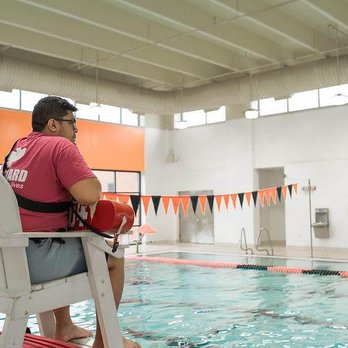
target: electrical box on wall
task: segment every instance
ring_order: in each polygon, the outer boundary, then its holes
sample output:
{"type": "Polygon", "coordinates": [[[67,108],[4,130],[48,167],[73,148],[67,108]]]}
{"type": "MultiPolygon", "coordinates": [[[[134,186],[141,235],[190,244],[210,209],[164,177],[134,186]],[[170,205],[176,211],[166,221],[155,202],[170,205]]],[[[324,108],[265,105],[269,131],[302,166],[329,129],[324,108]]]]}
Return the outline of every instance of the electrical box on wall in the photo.
{"type": "Polygon", "coordinates": [[[326,208],[316,208],[315,211],[315,221],[312,225],[314,232],[316,238],[329,238],[329,210],[326,208]]]}

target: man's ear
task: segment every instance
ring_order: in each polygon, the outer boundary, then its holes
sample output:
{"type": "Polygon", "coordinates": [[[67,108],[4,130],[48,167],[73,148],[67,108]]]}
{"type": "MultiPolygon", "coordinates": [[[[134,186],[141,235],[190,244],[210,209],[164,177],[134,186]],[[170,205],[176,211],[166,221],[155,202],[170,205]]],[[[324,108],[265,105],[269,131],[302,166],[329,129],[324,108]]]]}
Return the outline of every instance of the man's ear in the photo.
{"type": "Polygon", "coordinates": [[[57,131],[57,122],[52,118],[50,119],[49,119],[46,125],[47,130],[53,133],[56,133],[57,131]]]}

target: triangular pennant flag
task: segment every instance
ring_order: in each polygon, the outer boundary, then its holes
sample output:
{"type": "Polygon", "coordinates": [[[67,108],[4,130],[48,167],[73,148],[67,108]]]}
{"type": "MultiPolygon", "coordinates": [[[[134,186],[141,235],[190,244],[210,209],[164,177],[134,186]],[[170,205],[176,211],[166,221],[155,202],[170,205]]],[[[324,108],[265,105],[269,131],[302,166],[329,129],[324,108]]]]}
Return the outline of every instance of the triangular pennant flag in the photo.
{"type": "Polygon", "coordinates": [[[174,214],[177,215],[180,202],[181,201],[179,196],[171,196],[172,203],[173,207],[174,214]]]}
{"type": "Polygon", "coordinates": [[[152,200],[154,208],[155,214],[157,215],[158,210],[161,198],[161,196],[151,196],[152,198],[152,200]]]}
{"type": "Polygon", "coordinates": [[[162,196],[162,202],[164,210],[166,215],[168,214],[168,209],[170,201],[170,197],[168,196],[162,196]]]}
{"type": "Polygon", "coordinates": [[[281,194],[282,188],[281,187],[277,187],[276,189],[278,197],[279,202],[281,202],[281,194]]]}
{"type": "Polygon", "coordinates": [[[296,184],[293,184],[293,187],[296,194],[298,191],[298,183],[294,183],[296,184]]]}
{"type": "Polygon", "coordinates": [[[185,216],[187,217],[188,215],[188,211],[190,200],[190,196],[181,196],[181,203],[183,210],[185,216]]]}
{"type": "Polygon", "coordinates": [[[251,193],[252,192],[246,192],[245,195],[248,206],[250,207],[251,193]]]}
{"type": "Polygon", "coordinates": [[[244,193],[238,193],[238,196],[241,208],[243,207],[244,195],[244,193]]]}
{"type": "Polygon", "coordinates": [[[107,192],[103,193],[103,199],[114,201],[117,201],[117,194],[115,193],[110,192],[107,192]]]}
{"type": "Polygon", "coordinates": [[[225,204],[226,210],[228,210],[229,202],[230,195],[226,194],[228,195],[223,195],[223,197],[225,204]]]}
{"type": "Polygon", "coordinates": [[[134,212],[135,215],[137,215],[137,211],[140,203],[140,195],[130,195],[131,202],[134,212]]]}
{"type": "Polygon", "coordinates": [[[125,203],[129,203],[128,202],[130,198],[130,195],[126,195],[122,194],[123,195],[118,195],[118,198],[119,202],[125,203]]]}
{"type": "Polygon", "coordinates": [[[264,190],[260,190],[259,193],[259,200],[262,207],[264,207],[264,200],[265,194],[264,190]]]}
{"type": "Polygon", "coordinates": [[[221,203],[222,199],[222,195],[215,195],[215,198],[219,212],[220,212],[221,203]]]}
{"type": "Polygon", "coordinates": [[[293,185],[292,184],[288,185],[288,186],[290,197],[292,197],[292,189],[293,185]]]}
{"type": "Polygon", "coordinates": [[[235,209],[236,209],[236,206],[237,194],[231,194],[230,197],[231,195],[232,202],[235,209]]]}
{"type": "Polygon", "coordinates": [[[144,208],[145,215],[147,215],[149,205],[151,197],[152,196],[141,196],[141,198],[144,208]]]}
{"type": "Polygon", "coordinates": [[[270,189],[271,197],[274,205],[275,203],[276,205],[276,199],[277,191],[275,187],[270,189]]]}
{"type": "Polygon", "coordinates": [[[282,189],[282,191],[284,199],[285,201],[287,194],[287,186],[285,185],[283,185],[281,189],[282,189]]]}
{"type": "Polygon", "coordinates": [[[264,192],[264,197],[265,195],[267,205],[270,206],[270,198],[271,200],[270,193],[271,195],[270,189],[265,189],[264,192]]]}
{"type": "Polygon", "coordinates": [[[210,210],[213,215],[214,205],[214,195],[208,195],[207,197],[210,210]]]}
{"type": "Polygon", "coordinates": [[[254,205],[256,208],[258,193],[258,191],[253,191],[252,194],[254,205]]]}
{"type": "Polygon", "coordinates": [[[201,208],[202,214],[205,215],[206,206],[207,196],[199,196],[199,201],[201,208]]]}
{"type": "Polygon", "coordinates": [[[196,195],[192,196],[191,196],[190,200],[191,199],[192,206],[194,213],[195,214],[196,214],[196,210],[198,201],[198,196],[194,196],[196,195]]]}

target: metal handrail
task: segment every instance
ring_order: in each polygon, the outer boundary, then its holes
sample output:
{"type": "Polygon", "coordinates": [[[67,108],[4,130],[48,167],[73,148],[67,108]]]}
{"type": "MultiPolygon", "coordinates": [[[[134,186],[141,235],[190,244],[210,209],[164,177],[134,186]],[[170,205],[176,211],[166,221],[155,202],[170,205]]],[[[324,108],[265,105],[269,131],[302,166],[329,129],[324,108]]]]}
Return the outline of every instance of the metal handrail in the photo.
{"type": "Polygon", "coordinates": [[[243,228],[241,229],[240,244],[240,248],[245,251],[247,255],[249,250],[250,251],[252,255],[253,254],[254,254],[252,249],[250,248],[248,248],[246,238],[245,229],[243,228]],[[243,241],[244,243],[244,248],[243,245],[243,241]]]}
{"type": "Polygon", "coordinates": [[[259,230],[257,241],[255,246],[256,250],[261,251],[266,251],[268,256],[269,254],[270,256],[268,249],[263,249],[259,248],[260,243],[260,239],[262,232],[266,232],[269,243],[271,248],[272,256],[274,255],[273,245],[272,240],[271,240],[269,231],[264,227],[259,230]]]}

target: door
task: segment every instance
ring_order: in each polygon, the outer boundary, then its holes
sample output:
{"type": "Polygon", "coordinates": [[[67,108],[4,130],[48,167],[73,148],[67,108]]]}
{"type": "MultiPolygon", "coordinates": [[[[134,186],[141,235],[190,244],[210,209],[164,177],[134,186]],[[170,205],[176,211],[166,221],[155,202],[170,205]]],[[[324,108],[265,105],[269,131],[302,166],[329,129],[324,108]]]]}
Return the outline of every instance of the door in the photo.
{"type": "MultiPolygon", "coordinates": [[[[187,217],[186,217],[183,212],[180,208],[179,217],[179,239],[181,243],[193,243],[210,244],[214,244],[214,218],[207,201],[206,204],[205,214],[203,214],[199,203],[197,204],[196,213],[194,213],[191,202],[190,204],[187,217]]],[[[179,192],[179,195],[197,196],[202,195],[213,195],[213,190],[203,190],[201,191],[185,191],[179,192]]]]}
{"type": "MultiPolygon", "coordinates": [[[[283,198],[280,203],[277,199],[277,203],[275,206],[272,202],[269,207],[265,203],[265,206],[259,208],[260,216],[260,228],[264,227],[268,229],[271,238],[274,245],[282,246],[286,244],[285,217],[285,204],[283,198]]],[[[259,185],[260,189],[272,187],[278,187],[284,185],[284,167],[278,168],[258,169],[259,185]]],[[[260,242],[266,242],[265,233],[260,242]]],[[[255,242],[259,231],[256,231],[255,242]]]]}

